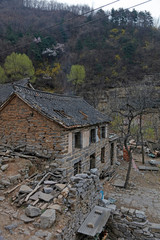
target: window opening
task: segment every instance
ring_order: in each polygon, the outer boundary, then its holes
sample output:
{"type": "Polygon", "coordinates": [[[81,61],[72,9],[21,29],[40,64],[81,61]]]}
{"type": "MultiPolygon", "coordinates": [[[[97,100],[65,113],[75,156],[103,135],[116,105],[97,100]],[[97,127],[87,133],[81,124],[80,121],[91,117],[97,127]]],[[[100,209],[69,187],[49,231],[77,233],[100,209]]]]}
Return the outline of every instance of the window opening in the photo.
{"type": "Polygon", "coordinates": [[[90,134],[90,141],[91,143],[95,143],[96,141],[96,129],[91,129],[90,134]]]}
{"type": "Polygon", "coordinates": [[[91,155],[90,156],[90,169],[97,167],[96,166],[96,164],[95,153],[91,155]]]}
{"type": "Polygon", "coordinates": [[[106,129],[103,125],[103,127],[101,127],[101,138],[105,138],[105,133],[106,129]]]}
{"type": "Polygon", "coordinates": [[[101,148],[101,163],[104,163],[105,161],[105,147],[101,148]]]}
{"type": "Polygon", "coordinates": [[[113,165],[114,153],[114,143],[111,143],[110,153],[111,165],[113,165]]]}
{"type": "Polygon", "coordinates": [[[75,148],[81,148],[81,132],[76,132],[75,135],[75,148]]]}
{"type": "Polygon", "coordinates": [[[80,161],[76,163],[74,165],[74,175],[81,173],[81,161],[80,161]]]}

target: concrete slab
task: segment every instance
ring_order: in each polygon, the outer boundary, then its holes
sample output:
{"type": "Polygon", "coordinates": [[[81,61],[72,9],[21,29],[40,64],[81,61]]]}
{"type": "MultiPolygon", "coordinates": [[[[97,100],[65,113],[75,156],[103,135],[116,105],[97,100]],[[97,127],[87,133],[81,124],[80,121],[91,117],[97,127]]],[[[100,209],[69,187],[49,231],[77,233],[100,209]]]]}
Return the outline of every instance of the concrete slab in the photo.
{"type": "Polygon", "coordinates": [[[124,188],[125,181],[124,181],[120,179],[116,179],[113,184],[113,186],[121,188],[124,188]]]}
{"type": "Polygon", "coordinates": [[[143,166],[139,166],[139,168],[138,166],[139,170],[144,171],[159,171],[159,168],[157,167],[143,166]]]}

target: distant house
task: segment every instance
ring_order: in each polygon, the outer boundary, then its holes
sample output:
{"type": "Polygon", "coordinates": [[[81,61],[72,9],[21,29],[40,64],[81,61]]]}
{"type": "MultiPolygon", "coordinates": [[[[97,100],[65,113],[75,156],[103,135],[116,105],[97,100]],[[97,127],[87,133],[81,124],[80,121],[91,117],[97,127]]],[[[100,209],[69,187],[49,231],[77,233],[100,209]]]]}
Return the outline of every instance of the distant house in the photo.
{"type": "Polygon", "coordinates": [[[105,168],[112,164],[116,161],[116,156],[115,152],[116,146],[114,137],[110,136],[110,139],[108,125],[110,121],[109,117],[101,113],[91,106],[86,101],[79,97],[48,93],[35,90],[18,85],[14,85],[14,91],[1,106],[0,111],[0,143],[9,144],[14,146],[25,145],[25,151],[50,158],[52,160],[60,166],[66,168],[68,176],[89,170],[93,168],[97,168],[101,171],[105,166],[105,168]]]}
{"type": "Polygon", "coordinates": [[[25,87],[33,88],[30,82],[29,83],[29,78],[25,78],[25,79],[20,80],[12,83],[0,84],[0,105],[10,96],[13,91],[14,93],[14,85],[17,84],[18,84],[25,87]]]}

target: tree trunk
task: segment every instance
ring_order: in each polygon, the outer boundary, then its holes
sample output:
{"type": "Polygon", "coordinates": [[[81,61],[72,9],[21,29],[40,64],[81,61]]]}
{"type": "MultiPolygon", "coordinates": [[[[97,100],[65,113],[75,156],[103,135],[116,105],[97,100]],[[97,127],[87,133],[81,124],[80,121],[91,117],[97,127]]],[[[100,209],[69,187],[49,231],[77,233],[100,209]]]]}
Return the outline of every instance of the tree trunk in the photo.
{"type": "Polygon", "coordinates": [[[124,188],[127,188],[130,176],[131,169],[132,163],[132,156],[131,149],[129,149],[127,145],[127,142],[128,136],[127,139],[125,139],[124,143],[126,151],[127,151],[129,158],[129,163],[126,177],[125,181],[124,188]]]}
{"type": "Polygon", "coordinates": [[[140,130],[141,144],[142,158],[142,164],[146,163],[145,162],[144,155],[144,143],[143,139],[142,126],[142,114],[140,114],[140,126],[139,124],[140,130]]]}
{"type": "Polygon", "coordinates": [[[127,120],[129,120],[128,125],[127,135],[125,137],[124,141],[124,145],[129,157],[129,161],[127,173],[125,181],[124,188],[127,188],[130,176],[131,169],[132,163],[132,157],[131,148],[128,148],[127,141],[128,143],[128,139],[130,135],[130,133],[131,123],[133,119],[133,117],[132,117],[127,120]]]}

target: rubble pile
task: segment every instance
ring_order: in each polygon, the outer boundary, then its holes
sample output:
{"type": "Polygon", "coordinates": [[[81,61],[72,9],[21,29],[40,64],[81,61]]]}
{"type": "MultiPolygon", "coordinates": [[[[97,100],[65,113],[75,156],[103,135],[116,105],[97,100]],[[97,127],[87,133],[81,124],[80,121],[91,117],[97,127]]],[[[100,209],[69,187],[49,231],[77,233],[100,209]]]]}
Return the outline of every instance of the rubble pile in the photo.
{"type": "Polygon", "coordinates": [[[72,239],[76,239],[76,234],[80,226],[88,214],[101,198],[100,190],[101,190],[99,175],[97,169],[93,169],[89,172],[75,175],[69,181],[66,176],[66,169],[58,167],[56,163],[51,162],[48,160],[41,166],[44,166],[42,172],[36,170],[33,174],[29,175],[30,165],[29,167],[31,161],[31,165],[37,164],[39,160],[37,157],[24,154],[27,164],[21,168],[21,160],[23,160],[23,154],[12,149],[4,148],[0,148],[1,169],[0,173],[1,177],[0,182],[0,200],[5,207],[5,202],[8,204],[9,210],[5,210],[5,215],[9,211],[9,215],[11,216],[12,222],[8,221],[8,226],[4,222],[0,237],[5,234],[8,237],[3,239],[21,239],[20,236],[26,236],[28,240],[37,239],[43,239],[47,240],[54,239],[64,239],[68,240],[72,239]],[[11,164],[14,164],[18,162],[20,168],[15,175],[10,175],[11,164]]]}

